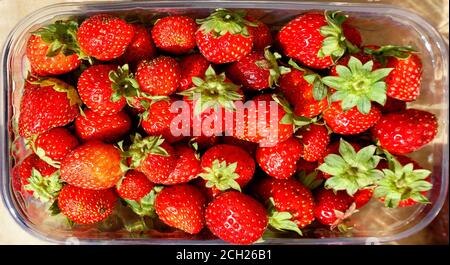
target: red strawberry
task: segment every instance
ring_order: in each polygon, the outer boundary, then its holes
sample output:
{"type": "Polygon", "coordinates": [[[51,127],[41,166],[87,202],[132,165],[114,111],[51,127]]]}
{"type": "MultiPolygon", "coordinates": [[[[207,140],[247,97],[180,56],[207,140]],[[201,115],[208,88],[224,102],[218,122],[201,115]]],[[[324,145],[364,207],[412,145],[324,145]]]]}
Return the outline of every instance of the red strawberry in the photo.
{"type": "Polygon", "coordinates": [[[270,176],[279,179],[287,179],[295,173],[297,160],[301,157],[303,151],[303,147],[301,143],[295,138],[289,138],[289,139],[276,145],[272,147],[258,147],[256,151],[256,160],[261,168],[270,176]]]}
{"type": "Polygon", "coordinates": [[[296,173],[294,176],[294,178],[300,181],[303,185],[307,187],[311,190],[315,189],[320,186],[323,183],[324,179],[324,174],[319,170],[317,170],[319,162],[309,162],[301,158],[297,162],[297,166],[296,173]]]}
{"type": "Polygon", "coordinates": [[[357,210],[359,208],[360,208],[368,203],[371,199],[373,195],[374,191],[372,188],[368,188],[364,189],[361,189],[356,192],[353,196],[353,199],[356,205],[357,210]]]}
{"type": "Polygon", "coordinates": [[[255,169],[255,163],[253,159],[246,151],[239,147],[231,145],[220,144],[214,146],[206,151],[201,158],[202,173],[200,175],[206,182],[206,187],[213,189],[213,194],[217,194],[222,191],[232,188],[232,189],[241,190],[252,179],[255,169]]]}
{"type": "Polygon", "coordinates": [[[235,191],[227,191],[220,195],[206,207],[205,213],[206,225],[213,234],[225,241],[235,244],[250,244],[258,240],[263,235],[268,223],[267,212],[261,204],[251,197],[242,193],[235,191]]]}
{"type": "Polygon", "coordinates": [[[232,136],[225,136],[220,139],[222,139],[222,143],[225,144],[238,146],[246,151],[251,155],[253,156],[255,153],[258,146],[256,143],[243,140],[236,138],[232,136]]]}
{"type": "Polygon", "coordinates": [[[106,61],[117,58],[123,54],[133,39],[134,35],[134,29],[132,25],[121,19],[107,14],[98,14],[86,19],[80,26],[77,33],[77,38],[80,48],[86,55],[91,56],[99,60],[106,61]]]}
{"type": "Polygon", "coordinates": [[[72,71],[79,67],[81,63],[77,54],[77,49],[76,40],[72,37],[76,35],[77,27],[76,23],[72,21],[65,22],[59,20],[53,24],[43,27],[32,33],[33,35],[27,40],[26,54],[31,66],[33,72],[40,76],[57,75],[64,74],[72,71]]]}
{"type": "Polygon", "coordinates": [[[170,57],[164,56],[160,56],[150,60],[144,60],[140,62],[137,68],[136,75],[136,79],[138,82],[142,91],[152,96],[158,96],[156,95],[166,96],[171,94],[176,91],[179,85],[180,77],[180,68],[177,61],[170,57]]]}
{"type": "Polygon", "coordinates": [[[362,42],[362,37],[360,33],[357,28],[356,28],[350,24],[350,19],[346,19],[342,25],[343,34],[348,41],[354,45],[358,47],[361,47],[363,40],[362,42]]]}
{"type": "Polygon", "coordinates": [[[174,101],[174,100],[169,98],[167,99],[159,100],[150,105],[146,111],[142,115],[141,125],[145,132],[149,135],[162,135],[167,141],[172,142],[180,138],[173,136],[171,132],[171,128],[175,128],[174,119],[177,115],[177,114],[170,111],[170,109],[174,101]]]}
{"type": "Polygon", "coordinates": [[[78,107],[81,102],[75,89],[62,81],[55,78],[49,78],[31,83],[28,80],[20,105],[20,113],[18,125],[20,137],[28,137],[45,132],[53,128],[67,125],[75,119],[79,114],[79,109],[78,107]]]}
{"type": "Polygon", "coordinates": [[[273,39],[269,27],[261,21],[257,20],[254,18],[248,16],[244,17],[249,21],[254,23],[257,25],[254,27],[247,27],[249,34],[253,36],[253,50],[258,51],[262,51],[273,43],[273,39]]]}
{"type": "Polygon", "coordinates": [[[193,86],[192,77],[204,78],[206,70],[210,64],[201,54],[196,53],[192,54],[186,56],[181,59],[180,64],[181,73],[180,84],[178,91],[183,91],[188,89],[193,86]]]}
{"type": "Polygon", "coordinates": [[[61,162],[64,157],[73,149],[79,144],[78,139],[67,129],[63,127],[57,127],[39,135],[34,142],[33,147],[35,153],[47,162],[51,161],[52,162],[61,162]]]}
{"type": "Polygon", "coordinates": [[[131,42],[128,46],[124,53],[118,60],[122,64],[129,63],[135,65],[140,61],[146,59],[150,59],[156,56],[157,52],[151,37],[149,33],[145,27],[141,25],[132,24],[135,33],[133,38],[131,42]]]}
{"type": "Polygon", "coordinates": [[[303,149],[302,158],[307,161],[312,162],[316,161],[321,158],[330,140],[326,126],[314,124],[311,124],[301,128],[297,131],[296,136],[300,141],[303,145],[303,149]]]}
{"type": "Polygon", "coordinates": [[[197,234],[202,230],[205,224],[204,215],[205,198],[201,192],[194,186],[183,184],[185,185],[176,185],[163,188],[162,191],[157,194],[155,202],[155,207],[157,215],[163,222],[172,227],[174,227],[184,231],[190,234],[197,234]]]}
{"type": "Polygon", "coordinates": [[[381,113],[378,107],[374,105],[370,108],[370,112],[365,115],[358,111],[357,107],[354,107],[344,112],[341,107],[341,102],[333,102],[323,113],[323,118],[327,125],[331,128],[333,132],[340,134],[347,135],[352,135],[361,133],[365,131],[377,123],[381,116],[381,113]]]}
{"type": "Polygon", "coordinates": [[[121,181],[117,184],[116,190],[119,196],[124,199],[131,200],[139,201],[145,196],[150,193],[154,186],[154,184],[148,180],[148,179],[143,173],[133,170],[129,170],[126,174],[121,181]]]}
{"type": "Polygon", "coordinates": [[[121,155],[119,150],[112,145],[103,143],[95,140],[93,141],[89,141],[77,147],[62,160],[61,165],[61,179],[72,185],[83,188],[97,190],[106,189],[115,186],[124,173],[121,167],[121,155]]]}
{"type": "Polygon", "coordinates": [[[380,145],[391,153],[394,154],[407,154],[417,150],[426,144],[432,141],[436,135],[438,126],[436,118],[434,114],[425,111],[414,109],[408,109],[402,112],[389,113],[382,116],[378,122],[372,129],[372,133],[374,137],[378,138],[380,145]]]}
{"type": "Polygon", "coordinates": [[[155,43],[156,47],[163,51],[174,54],[181,54],[186,53],[190,51],[195,48],[196,44],[195,37],[195,33],[198,27],[196,23],[192,18],[185,16],[168,16],[161,19],[157,20],[151,32],[152,33],[152,37],[155,43]]]}
{"type": "Polygon", "coordinates": [[[349,208],[353,202],[353,199],[345,192],[339,190],[336,194],[333,190],[322,189],[318,191],[315,197],[316,205],[314,209],[314,215],[317,221],[325,225],[330,225],[335,226],[342,222],[341,215],[337,216],[336,211],[340,212],[342,214],[346,217],[352,213],[348,212],[349,208]]]}
{"type": "MultiPolygon", "coordinates": [[[[333,76],[339,76],[339,75],[336,69],[338,65],[345,66],[347,66],[351,57],[355,57],[357,59],[363,64],[364,64],[370,61],[373,61],[373,65],[372,70],[376,70],[377,69],[382,68],[382,64],[376,59],[376,57],[366,53],[362,51],[359,51],[359,52],[351,54],[344,56],[337,61],[335,65],[332,66],[330,70],[330,74],[333,76]]],[[[368,46],[364,46],[365,48],[370,47],[377,47],[379,46],[370,45],[368,46]]]]}
{"type": "Polygon", "coordinates": [[[385,106],[380,106],[380,111],[381,109],[382,114],[385,114],[393,112],[400,112],[406,110],[406,102],[392,98],[388,96],[384,105],[385,106]]]}
{"type": "Polygon", "coordinates": [[[117,197],[112,189],[98,190],[84,189],[69,184],[64,186],[59,195],[58,200],[58,207],[64,215],[74,222],[80,224],[91,224],[96,223],[105,219],[110,215],[111,215],[116,203],[117,197]]]}
{"type": "MultiPolygon", "coordinates": [[[[314,172],[317,168],[318,166],[318,162],[309,162],[301,158],[300,158],[297,163],[297,172],[301,172],[302,171],[306,173],[307,174],[314,172]]],[[[325,154],[325,151],[324,152],[325,154]]]]}
{"type": "Polygon", "coordinates": [[[224,9],[216,9],[209,17],[197,20],[197,22],[201,25],[195,34],[197,46],[202,54],[206,57],[208,61],[219,64],[227,63],[236,61],[240,59],[244,56],[250,53],[253,43],[253,37],[248,30],[248,26],[255,26],[257,25],[245,19],[244,18],[243,14],[224,9]]]}
{"type": "Polygon", "coordinates": [[[307,13],[299,16],[285,25],[279,32],[277,36],[277,40],[285,55],[294,59],[309,67],[317,69],[323,69],[333,65],[333,61],[337,60],[345,53],[347,49],[352,50],[356,48],[348,39],[357,39],[352,36],[346,36],[345,33],[350,34],[360,34],[357,30],[348,31],[349,25],[344,33],[342,30],[342,24],[347,17],[338,13],[340,12],[325,12],[325,14],[313,13],[307,13]]]}
{"type": "Polygon", "coordinates": [[[127,113],[123,110],[109,115],[101,115],[89,109],[84,109],[84,115],[79,115],[75,121],[75,127],[76,133],[78,137],[85,141],[96,140],[107,142],[114,142],[120,139],[127,134],[131,127],[131,120],[127,113]]]}

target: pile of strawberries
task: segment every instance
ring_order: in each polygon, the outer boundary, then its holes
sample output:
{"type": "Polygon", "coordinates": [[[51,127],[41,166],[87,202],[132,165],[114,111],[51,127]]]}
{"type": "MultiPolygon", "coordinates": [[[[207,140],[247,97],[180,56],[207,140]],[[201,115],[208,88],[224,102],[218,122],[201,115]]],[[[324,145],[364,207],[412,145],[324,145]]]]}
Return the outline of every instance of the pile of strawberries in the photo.
{"type": "Polygon", "coordinates": [[[427,144],[436,136],[438,124],[435,115],[422,110],[407,108],[407,103],[416,100],[420,93],[422,66],[419,56],[412,47],[363,45],[360,33],[341,12],[312,12],[301,14],[276,31],[241,11],[217,9],[208,17],[199,19],[179,15],[162,17],[150,25],[127,22],[126,18],[105,14],[94,15],[82,21],[59,21],[34,31],[28,41],[26,53],[31,69],[23,90],[18,117],[18,134],[25,139],[30,155],[16,162],[11,180],[16,194],[50,203],[52,214],[61,213],[75,225],[87,225],[105,221],[120,206],[125,207],[141,218],[149,218],[190,234],[205,232],[233,244],[249,244],[258,241],[268,229],[293,231],[302,235],[301,229],[314,224],[344,231],[346,219],[374,197],[388,207],[402,207],[428,202],[427,193],[432,187],[431,173],[406,156],[427,144]],[[258,104],[253,110],[236,111],[237,104],[252,101],[258,104]],[[174,135],[180,121],[186,123],[189,135],[174,135]],[[184,103],[189,115],[171,108],[177,103],[184,103]],[[275,117],[265,108],[273,103],[276,107],[275,117]],[[227,115],[235,118],[229,127],[224,126],[227,115]]]}

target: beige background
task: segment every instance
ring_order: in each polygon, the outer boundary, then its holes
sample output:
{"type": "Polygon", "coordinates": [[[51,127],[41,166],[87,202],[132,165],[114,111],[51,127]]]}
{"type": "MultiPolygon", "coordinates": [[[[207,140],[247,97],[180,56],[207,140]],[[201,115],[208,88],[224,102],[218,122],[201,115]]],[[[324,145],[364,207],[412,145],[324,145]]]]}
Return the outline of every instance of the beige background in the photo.
{"type": "MultiPolygon", "coordinates": [[[[432,25],[436,27],[447,40],[448,44],[448,27],[449,19],[448,15],[449,5],[449,0],[404,0],[400,1],[388,0],[367,0],[366,2],[391,3],[413,10],[428,19],[432,25]]],[[[57,0],[0,0],[0,12],[1,16],[0,23],[0,43],[2,44],[10,31],[18,21],[31,12],[45,6],[52,4],[71,1],[57,0]]],[[[14,221],[0,200],[0,244],[49,244],[32,236],[20,228],[14,221]]],[[[411,237],[396,243],[405,244],[428,244],[445,243],[445,237],[448,245],[448,202],[447,202],[442,213],[438,217],[428,228],[411,237]]],[[[349,1],[347,2],[365,2],[365,1],[349,1]]]]}

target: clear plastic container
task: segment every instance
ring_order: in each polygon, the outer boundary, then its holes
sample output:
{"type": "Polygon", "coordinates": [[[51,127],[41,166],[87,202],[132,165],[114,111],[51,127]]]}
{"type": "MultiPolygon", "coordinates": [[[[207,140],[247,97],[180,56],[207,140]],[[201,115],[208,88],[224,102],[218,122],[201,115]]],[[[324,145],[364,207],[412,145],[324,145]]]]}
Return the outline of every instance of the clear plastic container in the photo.
{"type": "Polygon", "coordinates": [[[409,106],[430,111],[438,117],[439,132],[435,140],[424,148],[412,155],[424,167],[433,171],[433,188],[428,195],[432,204],[395,209],[387,209],[382,207],[381,203],[373,201],[350,219],[354,226],[351,234],[341,235],[314,227],[304,230],[305,238],[288,233],[270,233],[265,239],[265,244],[359,244],[395,241],[413,234],[427,226],[439,212],[445,200],[448,186],[449,163],[448,156],[448,53],[447,46],[435,29],[420,16],[393,6],[369,4],[321,3],[285,1],[191,1],[165,1],[94,3],[68,3],[49,6],[32,13],[21,21],[10,33],[3,49],[0,73],[1,77],[0,108],[5,111],[0,119],[0,128],[1,171],[0,186],[4,202],[15,221],[24,229],[35,236],[55,243],[110,244],[219,244],[223,242],[205,235],[190,236],[174,230],[159,231],[155,229],[141,234],[133,234],[123,230],[113,231],[111,227],[100,232],[96,226],[79,226],[72,228],[65,225],[57,218],[49,218],[44,207],[49,207],[31,200],[25,200],[13,194],[11,187],[11,169],[13,164],[12,153],[24,155],[25,150],[22,139],[13,139],[12,125],[17,119],[15,111],[18,107],[23,85],[28,69],[27,61],[25,57],[25,45],[30,32],[52,21],[73,16],[84,16],[101,12],[118,13],[134,13],[145,14],[147,18],[169,14],[187,14],[196,17],[204,17],[212,10],[220,7],[246,9],[249,14],[276,28],[282,25],[297,15],[309,10],[341,10],[348,14],[361,32],[366,44],[382,44],[413,45],[420,53],[424,68],[421,97],[409,106]]]}

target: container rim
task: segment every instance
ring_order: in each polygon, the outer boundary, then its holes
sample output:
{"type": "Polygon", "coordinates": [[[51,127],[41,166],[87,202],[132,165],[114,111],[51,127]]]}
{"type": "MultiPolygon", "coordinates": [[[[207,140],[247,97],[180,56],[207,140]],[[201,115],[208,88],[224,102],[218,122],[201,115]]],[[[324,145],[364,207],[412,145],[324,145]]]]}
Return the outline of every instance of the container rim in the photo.
{"type": "MultiPolygon", "coordinates": [[[[448,99],[448,64],[448,46],[436,29],[432,26],[421,16],[409,10],[394,5],[374,3],[318,2],[275,1],[253,0],[242,2],[230,0],[191,0],[187,2],[179,1],[137,1],[129,2],[123,1],[109,2],[71,2],[49,5],[31,13],[19,21],[7,36],[2,49],[2,60],[0,66],[1,81],[0,99],[4,97],[5,101],[0,100],[0,109],[6,109],[0,122],[0,139],[2,160],[1,165],[2,174],[0,181],[2,200],[8,211],[18,225],[30,234],[51,243],[68,243],[56,238],[51,238],[40,231],[34,230],[31,225],[20,217],[14,205],[12,192],[9,183],[10,148],[7,140],[8,125],[3,123],[8,120],[10,99],[4,95],[10,84],[9,68],[7,55],[10,53],[15,34],[31,25],[36,20],[52,14],[70,14],[78,12],[106,12],[117,11],[121,8],[128,9],[165,8],[216,8],[220,7],[237,8],[268,9],[291,9],[308,10],[317,9],[340,10],[350,12],[361,12],[391,15],[409,20],[418,28],[428,33],[438,47],[443,64],[443,71],[447,74],[443,76],[444,95],[448,99]]],[[[384,243],[398,240],[409,236],[423,229],[437,216],[445,201],[448,185],[449,165],[444,163],[441,169],[441,176],[442,180],[439,197],[425,217],[414,226],[394,235],[382,237],[361,237],[312,239],[308,238],[294,239],[283,239],[283,243],[276,239],[266,240],[263,244],[272,244],[276,243],[289,244],[363,244],[384,243]]],[[[128,243],[153,244],[225,244],[219,240],[206,241],[198,240],[173,240],[149,239],[141,241],[122,239],[99,241],[95,239],[78,239],[81,244],[124,244],[128,243]]],[[[448,135],[448,112],[443,113],[444,122],[441,129],[448,135]]],[[[449,161],[448,142],[444,147],[442,161],[449,161]]]]}

